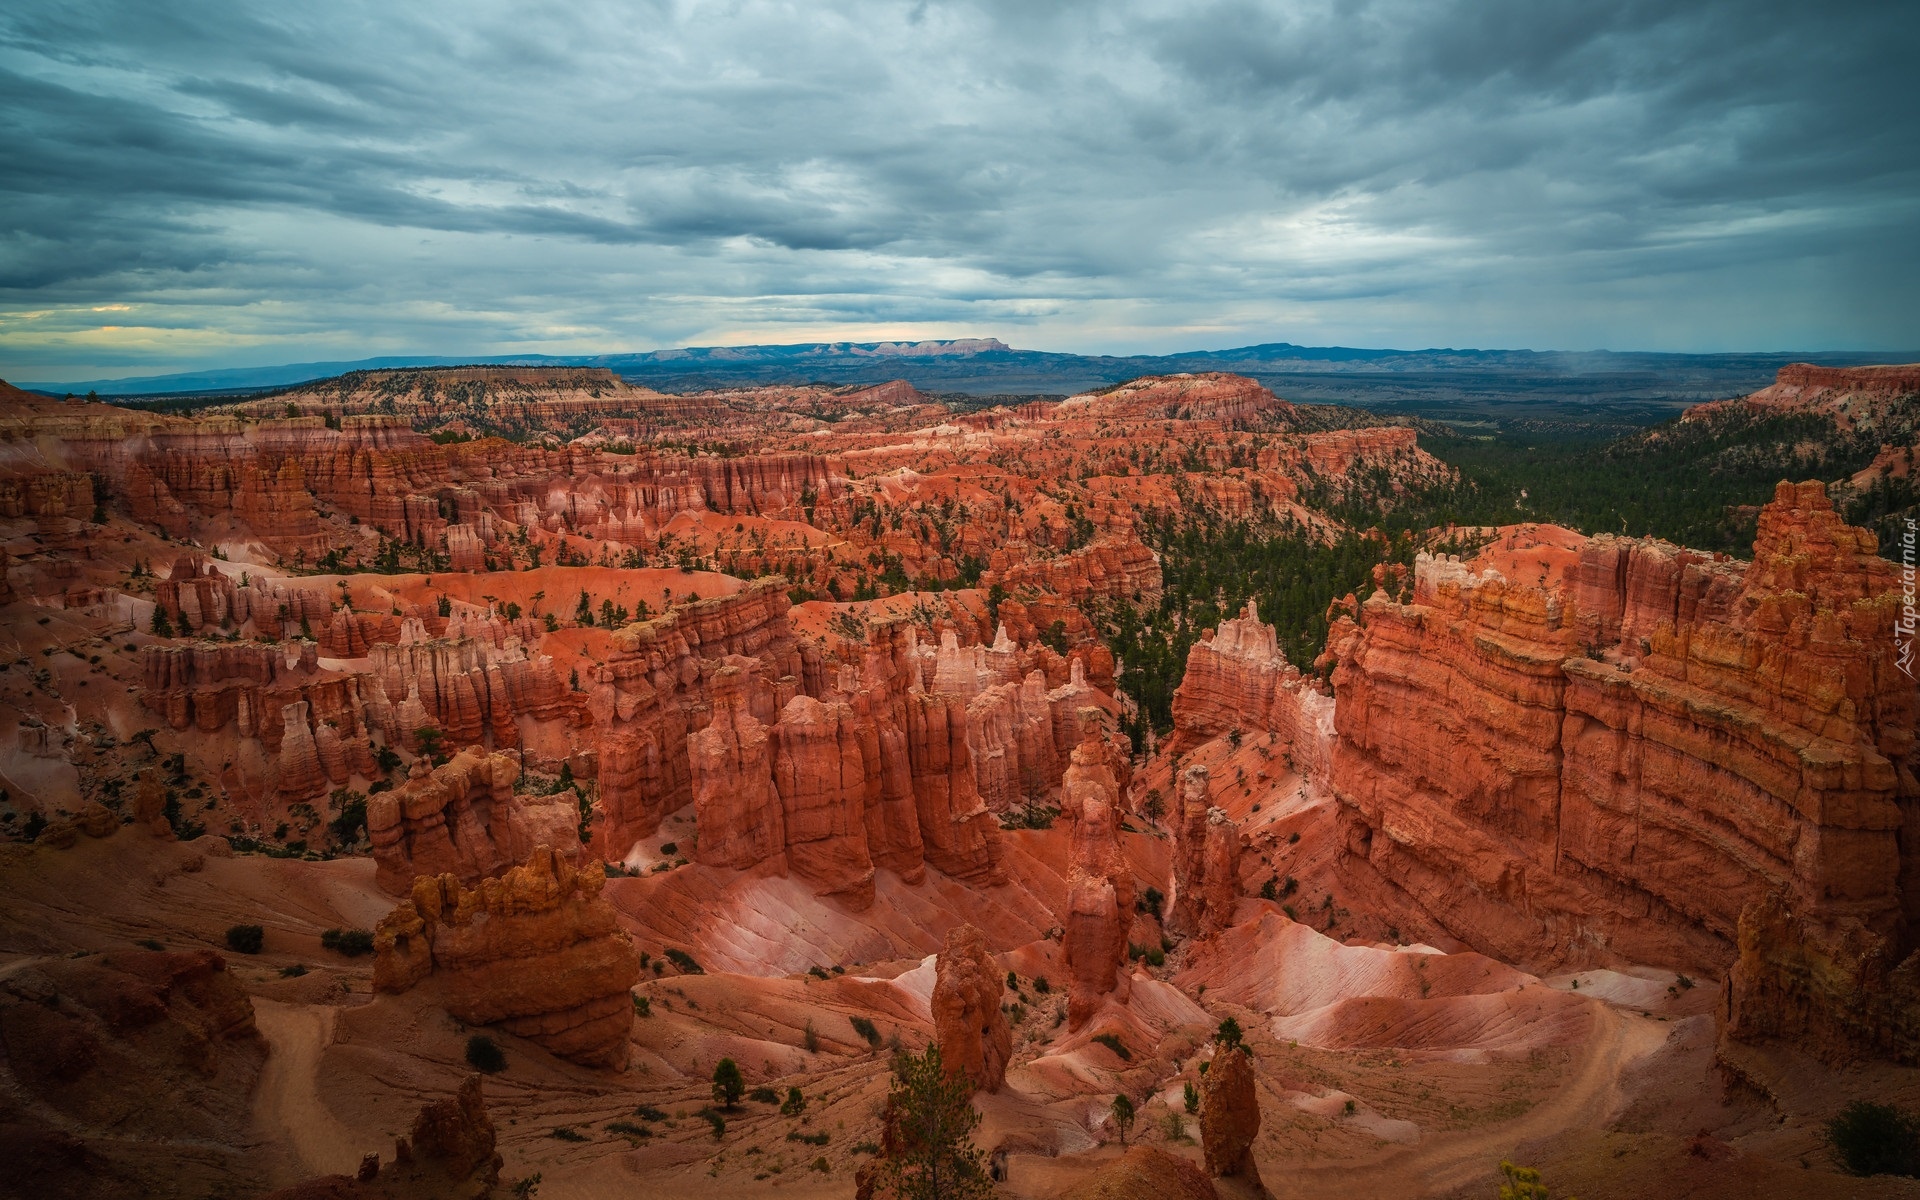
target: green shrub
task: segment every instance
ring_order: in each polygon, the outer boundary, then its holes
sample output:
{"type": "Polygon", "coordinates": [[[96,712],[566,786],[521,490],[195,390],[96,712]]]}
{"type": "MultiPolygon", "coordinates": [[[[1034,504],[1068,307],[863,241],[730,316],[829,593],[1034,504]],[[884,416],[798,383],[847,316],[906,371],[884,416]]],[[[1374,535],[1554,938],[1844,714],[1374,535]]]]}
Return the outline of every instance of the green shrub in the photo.
{"type": "Polygon", "coordinates": [[[1091,1040],[1107,1047],[1124,1061],[1131,1061],[1131,1054],[1129,1050],[1116,1034],[1110,1032],[1094,1035],[1091,1040]]]}
{"type": "Polygon", "coordinates": [[[801,1090],[796,1086],[790,1086],[787,1095],[780,1108],[781,1115],[791,1117],[797,1117],[805,1111],[807,1102],[801,1090]]]}
{"type": "Polygon", "coordinates": [[[243,925],[230,926],[225,934],[227,946],[236,952],[251,955],[261,953],[264,941],[264,928],[259,925],[243,925]]]}
{"type": "Polygon", "coordinates": [[[700,964],[687,952],[674,948],[669,948],[664,951],[664,956],[676,966],[682,973],[697,975],[706,973],[700,964]]]}
{"type": "Polygon", "coordinates": [[[850,1018],[850,1023],[854,1031],[872,1047],[877,1048],[881,1045],[881,1036],[874,1023],[870,1019],[856,1016],[850,1018]]]}
{"type": "Polygon", "coordinates": [[[321,947],[351,958],[372,953],[374,949],[373,934],[370,930],[331,928],[321,934],[321,947]]]}
{"type": "Polygon", "coordinates": [[[1836,1159],[1850,1173],[1863,1176],[1881,1174],[1920,1176],[1920,1119],[1891,1105],[1865,1101],[1855,1101],[1825,1124],[1824,1138],[1836,1159]]]}
{"type": "Polygon", "coordinates": [[[570,1126],[560,1126],[550,1131],[548,1136],[555,1139],[570,1142],[585,1142],[590,1140],[587,1135],[582,1134],[570,1126]]]}
{"type": "Polygon", "coordinates": [[[772,1087],[760,1086],[752,1089],[748,1092],[746,1098],[757,1103],[773,1105],[781,1102],[778,1094],[772,1087]]]}

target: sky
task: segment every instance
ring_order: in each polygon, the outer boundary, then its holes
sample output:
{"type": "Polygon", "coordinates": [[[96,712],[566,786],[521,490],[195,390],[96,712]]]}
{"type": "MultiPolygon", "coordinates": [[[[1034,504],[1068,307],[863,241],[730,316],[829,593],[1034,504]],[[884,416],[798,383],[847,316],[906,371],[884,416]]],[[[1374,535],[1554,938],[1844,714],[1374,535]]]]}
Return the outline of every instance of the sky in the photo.
{"type": "Polygon", "coordinates": [[[390,354],[604,353],[702,345],[993,336],[1024,349],[1147,354],[1282,341],[1312,345],[1710,351],[1920,347],[1920,4],[1680,0],[1307,0],[1260,4],[983,0],[977,3],[328,1],[324,4],[13,0],[0,11],[0,377],[52,381],[390,354]]]}

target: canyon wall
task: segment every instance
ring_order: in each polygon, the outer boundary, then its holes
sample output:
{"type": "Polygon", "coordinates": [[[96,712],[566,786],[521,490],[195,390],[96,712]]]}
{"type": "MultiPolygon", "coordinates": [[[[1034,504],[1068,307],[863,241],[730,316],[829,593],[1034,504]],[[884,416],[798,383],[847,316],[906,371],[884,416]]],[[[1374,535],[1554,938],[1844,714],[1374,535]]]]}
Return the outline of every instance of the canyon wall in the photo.
{"type": "Polygon", "coordinates": [[[1297,764],[1324,753],[1328,785],[1339,803],[1345,874],[1356,895],[1416,933],[1443,934],[1509,961],[1543,967],[1621,961],[1732,969],[1731,1032],[1809,1032],[1809,1014],[1822,1009],[1859,1014],[1813,1033],[1833,1043],[1866,1043],[1910,1059],[1920,1050],[1909,1021],[1889,1025],[1866,995],[1903,969],[1920,915],[1920,788],[1913,775],[1916,686],[1898,665],[1899,586],[1868,533],[1845,526],[1819,484],[1783,485],[1761,513],[1752,565],[1644,539],[1585,537],[1549,527],[1515,527],[1471,562],[1420,557],[1410,604],[1376,593],[1329,633],[1332,732],[1304,751],[1296,696],[1259,629],[1239,623],[1194,648],[1176,706],[1181,739],[1194,743],[1255,712],[1289,736],[1297,764]]]}

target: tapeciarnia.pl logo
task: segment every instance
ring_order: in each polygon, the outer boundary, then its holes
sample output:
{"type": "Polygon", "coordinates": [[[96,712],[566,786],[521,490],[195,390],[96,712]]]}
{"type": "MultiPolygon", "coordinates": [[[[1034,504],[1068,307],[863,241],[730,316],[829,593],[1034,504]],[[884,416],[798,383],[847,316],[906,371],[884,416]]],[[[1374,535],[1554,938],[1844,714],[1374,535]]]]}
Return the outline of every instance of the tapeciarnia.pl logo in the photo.
{"type": "Polygon", "coordinates": [[[1905,527],[1902,537],[1902,611],[1895,630],[1898,667],[1911,678],[1914,678],[1914,641],[1917,623],[1916,598],[1916,518],[1909,517],[1905,521],[1905,527]]]}

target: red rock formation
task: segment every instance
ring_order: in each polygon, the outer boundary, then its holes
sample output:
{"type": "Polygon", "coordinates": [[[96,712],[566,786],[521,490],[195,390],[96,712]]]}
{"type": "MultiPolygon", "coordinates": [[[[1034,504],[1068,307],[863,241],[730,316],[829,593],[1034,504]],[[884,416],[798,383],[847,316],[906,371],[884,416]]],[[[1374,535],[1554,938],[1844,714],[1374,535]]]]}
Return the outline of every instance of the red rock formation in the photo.
{"type": "Polygon", "coordinates": [[[843,896],[856,910],[872,905],[874,869],[868,846],[865,805],[868,778],[860,733],[852,707],[844,704],[826,704],[806,696],[797,696],[788,702],[772,732],[772,774],[782,814],[788,864],[822,894],[843,896]]]}
{"type": "Polygon", "coordinates": [[[633,842],[656,831],[663,817],[693,800],[691,768],[686,754],[694,709],[709,702],[702,663],[732,655],[756,659],[754,695],[797,694],[802,661],[785,614],[789,604],[780,580],[762,580],[734,595],[685,604],[652,621],[636,623],[614,633],[614,650],[600,670],[589,704],[600,754],[601,818],[594,829],[595,845],[606,858],[623,858],[633,842]]]}
{"type": "Polygon", "coordinates": [[[468,890],[452,874],[415,880],[411,894],[376,929],[375,987],[398,993],[431,978],[448,1012],[469,1024],[492,1025],[539,1042],[553,1053],[587,1065],[625,1068],[633,1010],[629,989],[639,980],[639,956],[600,892],[606,878],[597,865],[580,871],[546,846],[538,846],[524,864],[468,890]]]}
{"type": "Polygon", "coordinates": [[[982,802],[976,788],[969,745],[965,702],[956,697],[927,695],[916,691],[906,697],[905,737],[926,862],[949,875],[978,882],[999,883],[1005,879],[1000,860],[999,826],[982,802]]]}
{"type": "Polygon", "coordinates": [[[442,766],[368,799],[367,826],[376,863],[376,883],[391,894],[408,895],[417,878],[450,875],[467,885],[505,871],[540,846],[551,846],[568,863],[580,862],[579,815],[571,789],[551,797],[514,792],[520,765],[509,755],[468,748],[442,766]]]}
{"type": "Polygon", "coordinates": [[[480,1074],[470,1074],[454,1096],[424,1104],[413,1123],[409,1145],[411,1158],[434,1166],[450,1180],[478,1179],[488,1185],[497,1184],[503,1159],[495,1152],[496,1130],[485,1109],[480,1074]]]}
{"type": "Polygon", "coordinates": [[[1238,1178],[1258,1189],[1263,1188],[1252,1151],[1261,1120],[1251,1055],[1239,1047],[1216,1052],[1207,1073],[1201,1077],[1201,1124],[1203,1149],[1208,1173],[1213,1176],[1238,1178]]]}
{"type": "MultiPolygon", "coordinates": [[[[1901,841],[1918,789],[1912,779],[1916,689],[1895,664],[1898,596],[1890,565],[1872,555],[1872,537],[1844,525],[1818,484],[1782,485],[1762,514],[1751,568],[1652,543],[1542,531],[1492,549],[1475,564],[1420,560],[1412,605],[1375,596],[1329,637],[1336,696],[1333,784],[1343,808],[1349,863],[1375,882],[1378,897],[1477,947],[1520,962],[1593,961],[1615,956],[1680,965],[1731,964],[1742,909],[1778,891],[1811,932],[1826,923],[1888,941],[1887,955],[1901,956],[1916,903],[1914,856],[1901,841]]],[[[1752,996],[1808,985],[1787,971],[1752,996]]]]}
{"type": "Polygon", "coordinates": [[[1227,373],[1207,373],[1144,377],[1101,392],[1074,397],[1061,403],[1053,416],[1060,421],[1079,418],[1211,420],[1229,424],[1269,415],[1289,417],[1295,409],[1252,379],[1227,373]]]}
{"type": "Polygon", "coordinates": [[[936,981],[931,1000],[937,1042],[945,1068],[950,1075],[966,1074],[978,1089],[996,1093],[1002,1084],[1011,1054],[1010,1032],[1001,1006],[1004,983],[981,933],[969,924],[951,929],[936,960],[936,981]]]}
{"type": "Polygon", "coordinates": [[[128,948],[79,957],[22,958],[0,983],[0,1044],[8,1067],[9,1146],[26,1145],[32,1128],[51,1126],[91,1143],[90,1152],[53,1161],[9,1162],[5,1170],[9,1195],[100,1196],[102,1151],[133,1141],[147,1170],[167,1171],[167,1159],[153,1156],[167,1145],[190,1144],[198,1157],[210,1146],[245,1146],[250,1123],[247,1099],[267,1054],[256,1027],[252,1002],[221,956],[209,950],[170,952],[128,948]]]}
{"type": "Polygon", "coordinates": [[[484,1106],[480,1074],[468,1075],[455,1095],[423,1104],[407,1137],[396,1138],[394,1161],[383,1165],[377,1152],[364,1155],[356,1177],[334,1175],[318,1177],[266,1194],[261,1200],[404,1200],[429,1196],[437,1200],[488,1200],[496,1195],[503,1160],[496,1151],[497,1131],[484,1106]]]}
{"type": "Polygon", "coordinates": [[[1741,1041],[1777,1039],[1832,1059],[1847,1060],[1864,1053],[1911,1064],[1920,1061],[1920,952],[1899,959],[1898,943],[1851,920],[1827,918],[1795,908],[1786,895],[1776,892],[1749,903],[1741,915],[1738,932],[1738,956],[1729,975],[1722,1032],[1741,1041]]]}
{"type": "Polygon", "coordinates": [[[710,678],[713,715],[707,727],[689,737],[689,755],[697,828],[696,860],[709,865],[744,869],[782,857],[788,840],[780,793],[775,790],[769,751],[769,729],[750,712],[741,668],[723,665],[710,678]]]}
{"type": "Polygon", "coordinates": [[[166,790],[154,768],[147,768],[136,776],[132,800],[132,814],[135,824],[142,827],[155,836],[167,841],[175,840],[176,836],[165,814],[166,790]]]}
{"type": "Polygon", "coordinates": [[[1217,631],[1205,631],[1189,653],[1185,673],[1173,699],[1175,731],[1165,748],[1179,754],[1206,740],[1240,729],[1246,732],[1270,731],[1291,766],[1314,784],[1325,786],[1331,771],[1326,752],[1332,740],[1334,701],[1281,656],[1273,628],[1260,621],[1255,603],[1249,600],[1238,618],[1223,622],[1217,631]]]}
{"type": "Polygon", "coordinates": [[[1241,843],[1239,828],[1223,810],[1210,806],[1207,768],[1194,764],[1183,773],[1175,825],[1172,887],[1166,927],[1173,933],[1203,938],[1212,936],[1232,923],[1234,910],[1241,892],[1239,866],[1241,843]]]}
{"type": "Polygon", "coordinates": [[[1130,977],[1125,970],[1127,934],[1131,926],[1134,897],[1133,879],[1119,846],[1119,796],[1103,740],[1092,736],[1075,748],[1063,780],[1063,813],[1073,822],[1069,853],[1068,890],[1063,946],[1069,979],[1069,1025],[1078,1029],[1110,992],[1124,1003],[1130,991],[1130,977]]]}

